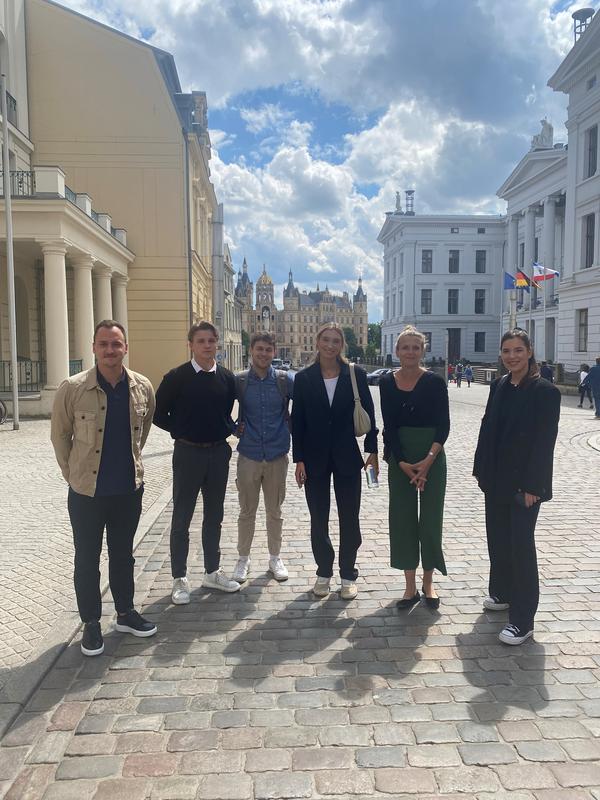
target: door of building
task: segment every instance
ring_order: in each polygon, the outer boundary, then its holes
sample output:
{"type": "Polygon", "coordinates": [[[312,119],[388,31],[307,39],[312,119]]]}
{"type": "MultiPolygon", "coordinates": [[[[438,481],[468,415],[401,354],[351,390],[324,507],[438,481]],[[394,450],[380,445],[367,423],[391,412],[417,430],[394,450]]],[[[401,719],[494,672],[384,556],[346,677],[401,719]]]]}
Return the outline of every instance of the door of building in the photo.
{"type": "Polygon", "coordinates": [[[454,364],[460,359],[461,351],[461,328],[448,328],[448,362],[454,364]]]}

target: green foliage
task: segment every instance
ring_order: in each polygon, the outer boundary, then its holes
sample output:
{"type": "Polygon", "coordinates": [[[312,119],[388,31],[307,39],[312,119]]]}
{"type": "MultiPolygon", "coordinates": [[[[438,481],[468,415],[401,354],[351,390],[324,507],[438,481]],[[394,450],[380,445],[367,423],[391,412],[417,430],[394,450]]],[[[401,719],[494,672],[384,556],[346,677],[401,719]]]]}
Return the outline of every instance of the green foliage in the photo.
{"type": "Polygon", "coordinates": [[[381,343],[382,337],[381,326],[381,322],[376,323],[368,323],[368,344],[367,351],[371,346],[375,349],[376,353],[381,350],[381,343]]]}

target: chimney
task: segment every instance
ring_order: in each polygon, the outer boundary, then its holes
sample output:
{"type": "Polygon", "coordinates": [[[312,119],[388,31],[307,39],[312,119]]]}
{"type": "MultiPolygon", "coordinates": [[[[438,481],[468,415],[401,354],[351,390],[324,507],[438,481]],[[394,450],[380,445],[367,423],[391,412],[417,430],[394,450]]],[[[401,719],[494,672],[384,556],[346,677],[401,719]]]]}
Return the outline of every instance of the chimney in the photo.
{"type": "Polygon", "coordinates": [[[594,8],[587,7],[577,10],[572,14],[572,18],[574,21],[574,41],[577,42],[588,26],[595,12],[594,8]]]}
{"type": "Polygon", "coordinates": [[[415,216],[414,205],[414,201],[415,189],[410,189],[405,191],[405,215],[411,216],[415,216]]]}

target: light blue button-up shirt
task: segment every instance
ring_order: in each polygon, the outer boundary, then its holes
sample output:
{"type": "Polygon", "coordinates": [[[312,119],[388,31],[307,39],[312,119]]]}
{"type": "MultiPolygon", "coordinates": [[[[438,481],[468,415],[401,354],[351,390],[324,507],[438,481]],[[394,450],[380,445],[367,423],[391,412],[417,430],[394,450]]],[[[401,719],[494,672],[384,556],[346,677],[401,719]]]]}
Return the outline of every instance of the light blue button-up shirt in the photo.
{"type": "MultiPolygon", "coordinates": [[[[250,368],[246,389],[243,400],[243,415],[244,429],[237,448],[238,452],[253,461],[271,461],[286,454],[290,448],[290,435],[285,402],[278,388],[275,370],[272,366],[263,380],[250,368]]],[[[293,377],[288,373],[286,377],[289,397],[293,396],[293,377]]]]}

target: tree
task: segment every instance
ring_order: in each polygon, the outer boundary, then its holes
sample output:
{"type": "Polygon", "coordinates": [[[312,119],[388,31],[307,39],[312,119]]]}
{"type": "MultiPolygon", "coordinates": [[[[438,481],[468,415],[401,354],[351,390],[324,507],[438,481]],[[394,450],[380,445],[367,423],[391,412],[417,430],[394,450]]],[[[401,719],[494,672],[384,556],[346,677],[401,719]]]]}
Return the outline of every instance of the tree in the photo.
{"type": "Polygon", "coordinates": [[[372,347],[376,350],[376,354],[380,352],[381,348],[382,333],[381,332],[381,322],[376,323],[368,323],[368,347],[372,347]]]}
{"type": "Polygon", "coordinates": [[[344,327],[343,330],[347,346],[347,356],[349,360],[354,361],[358,358],[363,359],[364,357],[364,351],[362,347],[358,346],[355,333],[353,329],[349,327],[344,327]]]}
{"type": "Polygon", "coordinates": [[[247,362],[250,339],[249,334],[244,330],[241,331],[242,348],[243,358],[245,362],[247,362]]]}

